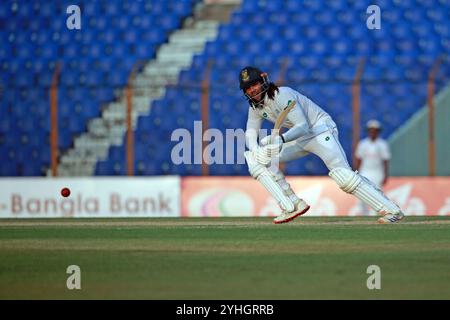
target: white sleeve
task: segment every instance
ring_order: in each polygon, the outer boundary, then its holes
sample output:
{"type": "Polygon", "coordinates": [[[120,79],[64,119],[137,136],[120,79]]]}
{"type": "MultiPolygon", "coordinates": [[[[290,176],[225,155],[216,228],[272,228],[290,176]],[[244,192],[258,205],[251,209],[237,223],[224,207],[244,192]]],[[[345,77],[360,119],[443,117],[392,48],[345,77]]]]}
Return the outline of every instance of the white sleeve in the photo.
{"type": "Polygon", "coordinates": [[[303,112],[302,107],[300,103],[292,93],[286,93],[278,96],[278,102],[282,108],[283,108],[289,104],[289,102],[295,100],[296,104],[292,110],[288,114],[286,118],[294,124],[294,126],[284,133],[283,132],[282,136],[285,142],[293,141],[302,136],[308,133],[310,129],[303,112]]]}
{"type": "Polygon", "coordinates": [[[281,135],[283,136],[285,142],[287,142],[295,140],[302,136],[307,134],[310,130],[308,125],[304,118],[302,112],[298,109],[301,108],[296,105],[289,113],[288,115],[288,119],[293,123],[295,123],[295,125],[287,131],[281,135]]]}
{"type": "Polygon", "coordinates": [[[383,160],[390,160],[391,156],[389,146],[386,141],[383,141],[382,146],[383,146],[381,150],[382,151],[381,154],[383,160]]]}
{"type": "Polygon", "coordinates": [[[252,151],[256,150],[258,146],[258,132],[261,127],[262,122],[263,120],[257,113],[257,112],[250,107],[249,110],[248,114],[248,118],[245,132],[246,144],[249,150],[252,151]]]}

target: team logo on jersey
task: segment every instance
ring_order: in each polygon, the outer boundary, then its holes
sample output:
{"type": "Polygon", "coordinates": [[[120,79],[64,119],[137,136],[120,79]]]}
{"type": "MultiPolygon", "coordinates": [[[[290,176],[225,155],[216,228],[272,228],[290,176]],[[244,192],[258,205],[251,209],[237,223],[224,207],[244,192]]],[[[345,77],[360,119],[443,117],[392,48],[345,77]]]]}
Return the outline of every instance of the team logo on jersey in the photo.
{"type": "Polygon", "coordinates": [[[268,118],[266,117],[268,116],[266,112],[264,112],[263,115],[264,118],[268,118]]]}
{"type": "Polygon", "coordinates": [[[249,77],[247,69],[243,69],[245,70],[242,70],[241,75],[242,80],[245,82],[249,81],[250,77],[249,77]]]}

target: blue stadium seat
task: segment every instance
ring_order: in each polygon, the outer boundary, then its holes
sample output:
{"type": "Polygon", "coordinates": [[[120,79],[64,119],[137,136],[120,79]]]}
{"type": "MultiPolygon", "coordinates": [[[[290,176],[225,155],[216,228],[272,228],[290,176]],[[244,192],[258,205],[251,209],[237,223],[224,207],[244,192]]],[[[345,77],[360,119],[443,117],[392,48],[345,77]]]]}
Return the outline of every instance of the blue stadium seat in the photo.
{"type": "Polygon", "coordinates": [[[18,169],[18,165],[16,162],[12,161],[11,162],[7,161],[0,166],[0,175],[3,176],[17,176],[19,172],[18,169]]]}
{"type": "Polygon", "coordinates": [[[113,163],[107,160],[105,161],[99,161],[96,163],[95,174],[101,176],[107,176],[112,175],[114,174],[113,163]]]}
{"type": "Polygon", "coordinates": [[[125,150],[124,146],[111,146],[109,149],[108,154],[108,158],[114,161],[124,161],[125,159],[125,150]]]}

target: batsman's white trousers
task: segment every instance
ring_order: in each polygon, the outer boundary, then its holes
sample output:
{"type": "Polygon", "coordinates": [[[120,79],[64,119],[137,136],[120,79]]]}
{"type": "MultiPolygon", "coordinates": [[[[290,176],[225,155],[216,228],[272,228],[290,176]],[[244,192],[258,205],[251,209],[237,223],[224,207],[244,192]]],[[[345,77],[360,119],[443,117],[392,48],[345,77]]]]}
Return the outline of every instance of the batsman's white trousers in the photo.
{"type": "Polygon", "coordinates": [[[338,138],[338,131],[336,126],[330,126],[328,130],[314,137],[307,140],[295,140],[284,144],[279,156],[279,162],[285,162],[290,161],[307,155],[311,153],[320,157],[330,171],[336,168],[350,168],[347,158],[338,138]]]}
{"type": "Polygon", "coordinates": [[[312,153],[320,157],[330,171],[329,175],[336,181],[340,188],[346,192],[354,195],[382,215],[389,213],[394,214],[401,212],[400,208],[383,194],[383,192],[372,182],[366,178],[362,177],[352,170],[338,138],[338,131],[335,125],[330,126],[328,130],[310,139],[302,141],[300,140],[289,142],[284,144],[279,156],[279,162],[284,162],[296,159],[306,155],[312,153]]]}

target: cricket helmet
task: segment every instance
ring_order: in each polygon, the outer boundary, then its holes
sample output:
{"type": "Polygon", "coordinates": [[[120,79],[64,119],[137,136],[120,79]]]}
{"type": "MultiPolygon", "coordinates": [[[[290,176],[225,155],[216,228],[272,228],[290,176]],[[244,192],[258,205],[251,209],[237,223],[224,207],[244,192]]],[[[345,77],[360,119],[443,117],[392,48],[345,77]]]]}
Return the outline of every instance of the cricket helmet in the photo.
{"type": "Polygon", "coordinates": [[[268,85],[268,78],[267,73],[263,72],[259,69],[255,67],[249,66],[247,66],[242,69],[239,74],[239,77],[240,89],[244,90],[248,88],[252,85],[257,82],[261,82],[263,85],[266,84],[268,85]]]}
{"type": "Polygon", "coordinates": [[[240,71],[239,76],[239,81],[240,89],[243,90],[245,96],[246,96],[250,103],[257,105],[263,102],[264,96],[268,89],[270,84],[269,82],[267,73],[263,72],[258,68],[250,66],[246,66],[240,71]],[[262,85],[262,92],[261,92],[263,99],[259,102],[254,101],[245,91],[245,90],[253,85],[259,81],[262,85]]]}

